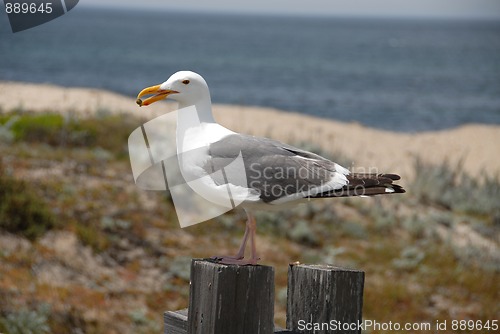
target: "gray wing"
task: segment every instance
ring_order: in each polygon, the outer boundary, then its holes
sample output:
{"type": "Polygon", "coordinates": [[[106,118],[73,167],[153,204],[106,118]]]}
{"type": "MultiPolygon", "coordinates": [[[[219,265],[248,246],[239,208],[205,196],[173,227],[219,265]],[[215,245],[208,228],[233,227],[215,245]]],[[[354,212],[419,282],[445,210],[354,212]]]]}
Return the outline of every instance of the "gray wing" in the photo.
{"type": "MultiPolygon", "coordinates": [[[[204,168],[208,174],[216,175],[215,171],[221,170],[230,164],[241,154],[244,165],[244,171],[246,178],[246,184],[236,184],[250,189],[254,192],[258,192],[261,200],[268,203],[287,196],[310,191],[329,183],[330,190],[343,187],[347,181],[336,184],[331,182],[335,177],[346,173],[339,173],[339,166],[333,162],[313,153],[296,148],[270,139],[238,134],[234,134],[225,137],[219,141],[210,144],[209,149],[210,158],[204,168]]],[[[225,184],[224,179],[213,179],[218,184],[225,184]]],[[[225,178],[234,180],[243,178],[225,178]]],[[[340,181],[345,180],[340,177],[340,181]]]]}

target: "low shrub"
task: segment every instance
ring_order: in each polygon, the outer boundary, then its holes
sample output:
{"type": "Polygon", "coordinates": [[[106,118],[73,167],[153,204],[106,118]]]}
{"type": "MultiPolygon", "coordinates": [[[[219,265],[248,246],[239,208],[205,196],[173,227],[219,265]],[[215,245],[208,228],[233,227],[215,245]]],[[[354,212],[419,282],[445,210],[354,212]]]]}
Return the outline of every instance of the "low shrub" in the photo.
{"type": "Polygon", "coordinates": [[[133,117],[116,114],[106,114],[99,117],[89,118],[80,118],[69,115],[63,115],[49,112],[45,113],[20,113],[11,113],[0,116],[0,125],[3,132],[1,137],[6,141],[14,140],[35,143],[45,143],[52,146],[81,147],[100,147],[106,150],[113,152],[119,157],[126,156],[128,136],[136,127],[140,125],[138,120],[133,117]]]}
{"type": "Polygon", "coordinates": [[[40,236],[56,226],[56,220],[46,205],[35,193],[28,183],[24,181],[18,180],[7,174],[0,163],[0,228],[11,233],[22,235],[32,240],[40,236]]]}
{"type": "Polygon", "coordinates": [[[500,180],[498,176],[490,176],[485,173],[483,177],[475,178],[468,175],[464,170],[461,163],[454,166],[447,162],[436,165],[424,164],[420,160],[416,160],[415,166],[416,176],[410,188],[412,193],[425,205],[436,205],[454,211],[490,217],[496,217],[500,216],[500,180]]]}

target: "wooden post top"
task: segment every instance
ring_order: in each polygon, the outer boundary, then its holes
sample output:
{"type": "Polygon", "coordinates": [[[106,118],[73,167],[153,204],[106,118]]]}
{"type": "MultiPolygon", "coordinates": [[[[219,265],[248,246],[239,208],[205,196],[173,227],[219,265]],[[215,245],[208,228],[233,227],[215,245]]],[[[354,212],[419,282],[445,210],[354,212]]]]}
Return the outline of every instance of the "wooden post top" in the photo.
{"type": "Polygon", "coordinates": [[[329,271],[339,271],[346,272],[363,273],[363,271],[361,270],[354,269],[342,267],[326,264],[308,264],[294,263],[290,263],[289,266],[292,267],[298,267],[306,269],[314,270],[329,271]]]}
{"type": "Polygon", "coordinates": [[[222,268],[227,268],[230,270],[236,270],[234,269],[240,270],[249,271],[262,270],[263,268],[267,268],[264,270],[270,270],[274,271],[274,267],[259,264],[257,265],[244,265],[228,264],[224,264],[220,263],[216,260],[209,258],[192,258],[192,264],[196,263],[196,265],[211,267],[222,268]]]}

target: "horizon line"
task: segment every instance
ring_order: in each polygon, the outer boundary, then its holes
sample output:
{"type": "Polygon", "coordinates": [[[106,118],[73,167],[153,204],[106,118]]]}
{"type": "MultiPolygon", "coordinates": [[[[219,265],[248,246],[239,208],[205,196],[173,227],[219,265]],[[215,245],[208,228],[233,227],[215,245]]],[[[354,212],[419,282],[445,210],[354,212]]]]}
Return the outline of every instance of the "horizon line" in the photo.
{"type": "Polygon", "coordinates": [[[405,14],[401,13],[383,14],[357,13],[330,13],[312,12],[304,13],[297,12],[257,11],[222,10],[198,9],[163,6],[147,6],[131,5],[127,4],[119,6],[115,6],[108,4],[103,5],[94,3],[90,4],[80,3],[84,6],[78,6],[78,8],[89,9],[117,10],[122,11],[161,12],[166,12],[184,14],[228,15],[249,16],[277,17],[324,18],[335,18],[358,19],[399,19],[404,20],[408,19],[435,20],[479,21],[498,21],[500,24],[500,15],[477,15],[469,16],[461,15],[433,14],[429,15],[419,14],[405,14]]]}

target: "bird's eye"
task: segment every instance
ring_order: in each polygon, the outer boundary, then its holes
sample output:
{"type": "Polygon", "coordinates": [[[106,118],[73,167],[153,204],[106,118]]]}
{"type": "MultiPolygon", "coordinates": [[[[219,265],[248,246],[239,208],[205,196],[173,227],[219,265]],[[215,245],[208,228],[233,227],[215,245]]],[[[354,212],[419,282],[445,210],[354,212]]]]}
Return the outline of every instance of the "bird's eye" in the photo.
{"type": "Polygon", "coordinates": [[[190,80],[186,79],[182,81],[183,84],[188,85],[190,82],[190,80]]]}

